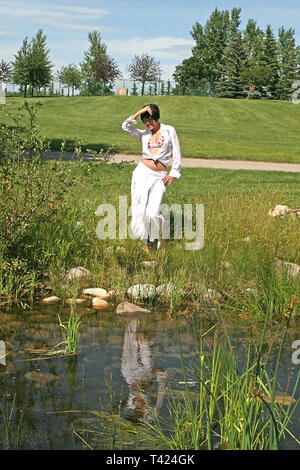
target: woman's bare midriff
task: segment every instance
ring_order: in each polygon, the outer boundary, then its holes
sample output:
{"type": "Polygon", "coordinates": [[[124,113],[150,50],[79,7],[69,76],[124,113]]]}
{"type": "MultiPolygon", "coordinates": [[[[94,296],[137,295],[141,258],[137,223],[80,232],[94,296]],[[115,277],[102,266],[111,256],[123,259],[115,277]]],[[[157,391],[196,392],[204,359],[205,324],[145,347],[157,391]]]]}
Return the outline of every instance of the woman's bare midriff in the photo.
{"type": "Polygon", "coordinates": [[[155,171],[166,171],[167,169],[167,167],[161,163],[161,162],[143,158],[141,162],[149,168],[155,171]]]}

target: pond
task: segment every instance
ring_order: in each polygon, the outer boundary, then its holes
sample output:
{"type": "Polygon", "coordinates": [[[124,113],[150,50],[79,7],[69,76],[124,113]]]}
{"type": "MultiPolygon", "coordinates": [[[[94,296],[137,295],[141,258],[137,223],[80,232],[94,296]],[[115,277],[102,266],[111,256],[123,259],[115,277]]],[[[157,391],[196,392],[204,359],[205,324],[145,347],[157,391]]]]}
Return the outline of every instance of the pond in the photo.
{"type": "MultiPolygon", "coordinates": [[[[32,449],[64,450],[109,448],[114,444],[118,448],[110,432],[98,433],[97,427],[112,424],[111,416],[118,416],[127,421],[131,429],[138,429],[142,419],[151,419],[151,411],[156,410],[162,417],[168,414],[167,404],[171,389],[174,396],[185,388],[182,364],[182,359],[187,367],[188,386],[192,393],[198,387],[189,367],[195,356],[199,331],[205,332],[211,330],[204,338],[204,353],[208,356],[212,354],[213,334],[217,330],[220,339],[226,341],[224,325],[214,314],[195,319],[183,315],[177,319],[161,311],[141,317],[120,317],[113,312],[80,307],[79,348],[77,356],[49,355],[45,353],[62,341],[62,330],[59,325],[58,314],[64,322],[70,313],[70,306],[63,306],[34,304],[32,308],[25,310],[0,310],[0,448],[25,450],[32,449]],[[142,385],[143,394],[138,386],[142,385]]],[[[300,326],[299,321],[290,328],[279,371],[279,383],[284,391],[288,388],[288,394],[293,387],[300,367],[292,362],[292,342],[300,338],[300,326]]],[[[240,319],[235,319],[225,315],[230,337],[240,362],[244,362],[249,332],[240,319]]],[[[300,415],[297,409],[289,429],[300,440],[300,415]]],[[[137,442],[131,432],[122,444],[123,448],[136,449],[137,442]]],[[[286,449],[300,448],[295,441],[286,434],[286,440],[281,442],[280,447],[286,449]]],[[[275,342],[269,364],[274,365],[279,344],[275,342]]],[[[277,332],[269,332],[270,338],[274,339],[277,332]]],[[[299,399],[299,389],[294,397],[299,399]]],[[[152,449],[145,443],[144,448],[152,449]]]]}

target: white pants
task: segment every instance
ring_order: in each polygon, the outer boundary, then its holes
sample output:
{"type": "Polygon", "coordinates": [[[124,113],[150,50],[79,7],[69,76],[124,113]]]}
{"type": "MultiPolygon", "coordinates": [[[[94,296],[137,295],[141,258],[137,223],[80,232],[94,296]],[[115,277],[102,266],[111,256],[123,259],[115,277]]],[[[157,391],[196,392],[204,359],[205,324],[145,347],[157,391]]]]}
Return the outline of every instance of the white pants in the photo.
{"type": "Polygon", "coordinates": [[[155,171],[149,168],[141,162],[140,162],[133,172],[132,174],[131,191],[131,213],[132,217],[131,226],[131,231],[134,238],[146,241],[149,239],[153,241],[161,238],[162,227],[161,226],[164,220],[159,211],[160,207],[166,187],[162,180],[167,173],[166,171],[155,171]]]}

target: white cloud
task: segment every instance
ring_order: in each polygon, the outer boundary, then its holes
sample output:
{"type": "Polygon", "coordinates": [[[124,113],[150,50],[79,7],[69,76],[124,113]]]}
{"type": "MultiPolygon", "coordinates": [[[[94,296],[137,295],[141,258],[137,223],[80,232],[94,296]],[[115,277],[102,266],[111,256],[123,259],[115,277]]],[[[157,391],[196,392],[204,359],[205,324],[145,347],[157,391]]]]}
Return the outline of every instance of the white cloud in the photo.
{"type": "Polygon", "coordinates": [[[173,60],[176,56],[182,58],[189,57],[191,54],[191,49],[195,44],[193,40],[183,38],[165,37],[160,37],[148,39],[136,37],[126,41],[114,40],[107,41],[108,48],[112,55],[116,54],[130,56],[139,55],[143,53],[148,53],[157,57],[166,59],[168,58],[173,60]]]}
{"type": "Polygon", "coordinates": [[[17,1],[14,0],[10,1],[0,1],[1,17],[0,21],[6,21],[6,18],[12,19],[17,17],[22,18],[30,22],[37,23],[41,25],[47,25],[55,27],[59,29],[68,29],[88,31],[92,29],[106,31],[115,31],[115,28],[107,27],[102,25],[92,24],[87,21],[91,20],[96,21],[101,17],[108,14],[106,10],[94,8],[61,5],[48,3],[17,1]]]}
{"type": "Polygon", "coordinates": [[[8,29],[2,28],[0,28],[0,36],[9,35],[15,35],[16,33],[16,31],[8,29]]]}

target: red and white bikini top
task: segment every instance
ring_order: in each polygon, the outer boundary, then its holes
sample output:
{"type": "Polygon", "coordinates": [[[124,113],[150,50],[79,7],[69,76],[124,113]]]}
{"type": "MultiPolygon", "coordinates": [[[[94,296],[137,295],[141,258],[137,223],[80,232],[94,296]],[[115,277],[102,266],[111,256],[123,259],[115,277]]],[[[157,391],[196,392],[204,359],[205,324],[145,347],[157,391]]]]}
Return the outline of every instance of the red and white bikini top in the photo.
{"type": "Polygon", "coordinates": [[[157,148],[161,148],[164,143],[164,139],[163,135],[161,135],[157,142],[158,143],[151,143],[149,139],[148,145],[148,149],[157,148]]]}

